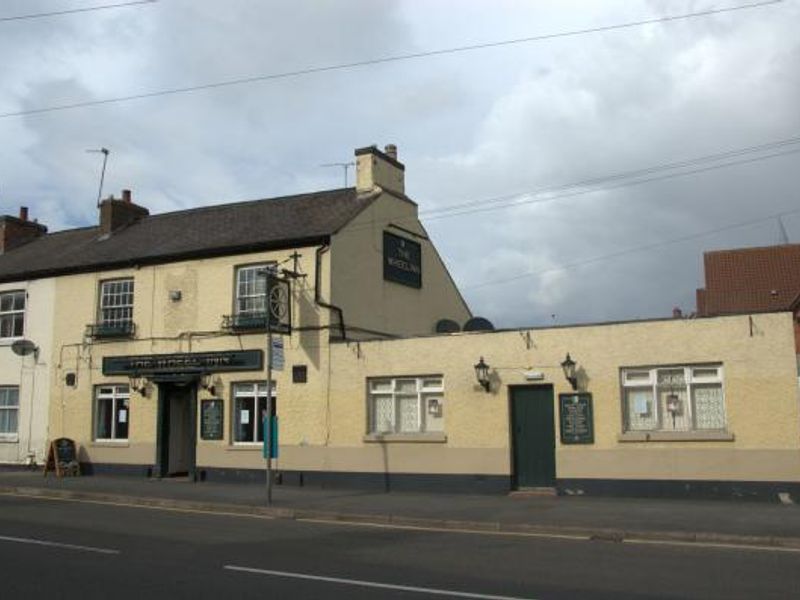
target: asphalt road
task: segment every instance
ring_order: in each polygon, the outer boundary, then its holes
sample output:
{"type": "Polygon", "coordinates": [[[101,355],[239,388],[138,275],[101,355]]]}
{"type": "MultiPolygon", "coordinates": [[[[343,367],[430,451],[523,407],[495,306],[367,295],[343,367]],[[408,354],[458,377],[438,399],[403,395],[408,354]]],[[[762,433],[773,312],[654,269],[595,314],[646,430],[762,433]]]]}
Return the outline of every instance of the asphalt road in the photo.
{"type": "Polygon", "coordinates": [[[624,543],[417,530],[250,518],[9,496],[0,496],[0,598],[15,598],[114,598],[214,598],[221,600],[240,598],[398,598],[532,598],[542,600],[573,598],[748,598],[800,598],[800,552],[624,543]]]}

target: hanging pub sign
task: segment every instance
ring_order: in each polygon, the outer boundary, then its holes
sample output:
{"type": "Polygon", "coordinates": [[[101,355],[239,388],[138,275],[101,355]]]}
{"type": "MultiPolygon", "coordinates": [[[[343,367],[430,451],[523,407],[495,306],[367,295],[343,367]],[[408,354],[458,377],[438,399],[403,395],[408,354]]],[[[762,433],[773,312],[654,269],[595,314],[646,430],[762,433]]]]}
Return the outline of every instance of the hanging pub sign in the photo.
{"type": "Polygon", "coordinates": [[[291,285],[289,279],[270,274],[267,278],[267,288],[268,310],[269,325],[272,332],[287,335],[291,334],[291,285]]]}
{"type": "Polygon", "coordinates": [[[117,375],[144,376],[153,374],[176,373],[174,374],[234,371],[259,371],[263,369],[263,350],[247,350],[245,351],[233,351],[123,356],[111,356],[103,358],[102,367],[103,375],[117,375]]]}
{"type": "Polygon", "coordinates": [[[215,398],[213,399],[205,399],[201,401],[201,439],[206,440],[223,440],[224,415],[222,399],[215,398]]]}
{"type": "Polygon", "coordinates": [[[560,439],[563,444],[594,444],[594,430],[592,397],[590,393],[564,393],[559,395],[560,439]]]}
{"type": "Polygon", "coordinates": [[[384,231],[383,236],[384,280],[390,281],[411,287],[418,288],[422,287],[421,256],[421,245],[414,241],[406,239],[388,232],[384,231]]]}

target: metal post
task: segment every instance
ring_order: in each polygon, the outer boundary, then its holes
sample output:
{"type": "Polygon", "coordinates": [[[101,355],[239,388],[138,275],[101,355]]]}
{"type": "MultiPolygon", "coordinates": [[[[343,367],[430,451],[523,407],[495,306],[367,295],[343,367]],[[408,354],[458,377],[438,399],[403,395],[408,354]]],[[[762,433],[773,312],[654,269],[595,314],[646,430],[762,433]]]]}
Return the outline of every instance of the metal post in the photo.
{"type": "MultiPolygon", "coordinates": [[[[266,451],[266,479],[267,501],[268,506],[272,504],[272,460],[271,456],[272,442],[272,384],[272,364],[273,360],[272,351],[272,331],[267,297],[267,313],[266,317],[267,325],[267,376],[266,391],[267,395],[266,402],[266,417],[264,420],[264,435],[266,451]]],[[[267,284],[269,281],[269,276],[267,276],[267,284]]]]}

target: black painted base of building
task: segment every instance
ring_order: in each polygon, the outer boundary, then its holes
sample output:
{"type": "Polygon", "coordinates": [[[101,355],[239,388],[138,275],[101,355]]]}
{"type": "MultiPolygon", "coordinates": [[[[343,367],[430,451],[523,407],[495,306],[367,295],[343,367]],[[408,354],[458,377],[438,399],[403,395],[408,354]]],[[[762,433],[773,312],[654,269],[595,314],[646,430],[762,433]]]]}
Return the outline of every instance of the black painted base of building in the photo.
{"type": "Polygon", "coordinates": [[[557,484],[558,494],[564,496],[578,496],[578,495],[616,497],[693,499],[711,499],[780,502],[780,494],[788,494],[795,501],[800,501],[800,482],[711,481],[695,480],[634,480],[600,479],[560,479],[557,484]]]}
{"type": "MultiPolygon", "coordinates": [[[[711,481],[695,480],[633,480],[611,479],[558,479],[555,486],[559,496],[587,496],[694,499],[709,499],[780,502],[780,494],[786,494],[796,502],[800,502],[800,482],[711,481]]],[[[504,495],[512,490],[510,476],[396,473],[374,473],[303,471],[275,471],[275,485],[329,489],[354,489],[377,492],[455,493],[504,495]]],[[[248,483],[264,485],[266,479],[265,470],[209,467],[197,467],[197,480],[221,483],[248,483]]],[[[155,469],[150,465],[97,463],[81,463],[82,474],[145,477],[152,477],[155,469]]],[[[0,465],[0,470],[23,470],[22,465],[0,465]]]]}

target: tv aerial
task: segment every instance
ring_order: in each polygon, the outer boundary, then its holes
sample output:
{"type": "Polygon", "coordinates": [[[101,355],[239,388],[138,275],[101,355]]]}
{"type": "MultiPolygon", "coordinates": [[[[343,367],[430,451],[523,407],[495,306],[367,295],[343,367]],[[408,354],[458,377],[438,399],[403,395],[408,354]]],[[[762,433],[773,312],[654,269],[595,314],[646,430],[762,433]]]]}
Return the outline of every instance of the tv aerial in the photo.
{"type": "Polygon", "coordinates": [[[91,153],[103,153],[103,160],[98,192],[97,201],[97,207],[99,207],[101,200],[105,174],[108,157],[110,153],[110,150],[104,147],[98,149],[87,149],[86,152],[91,153]]]}
{"type": "Polygon", "coordinates": [[[340,167],[343,169],[344,181],[344,187],[347,187],[348,183],[348,169],[355,166],[355,162],[335,162],[333,163],[326,163],[319,165],[322,167],[340,167]]]}

